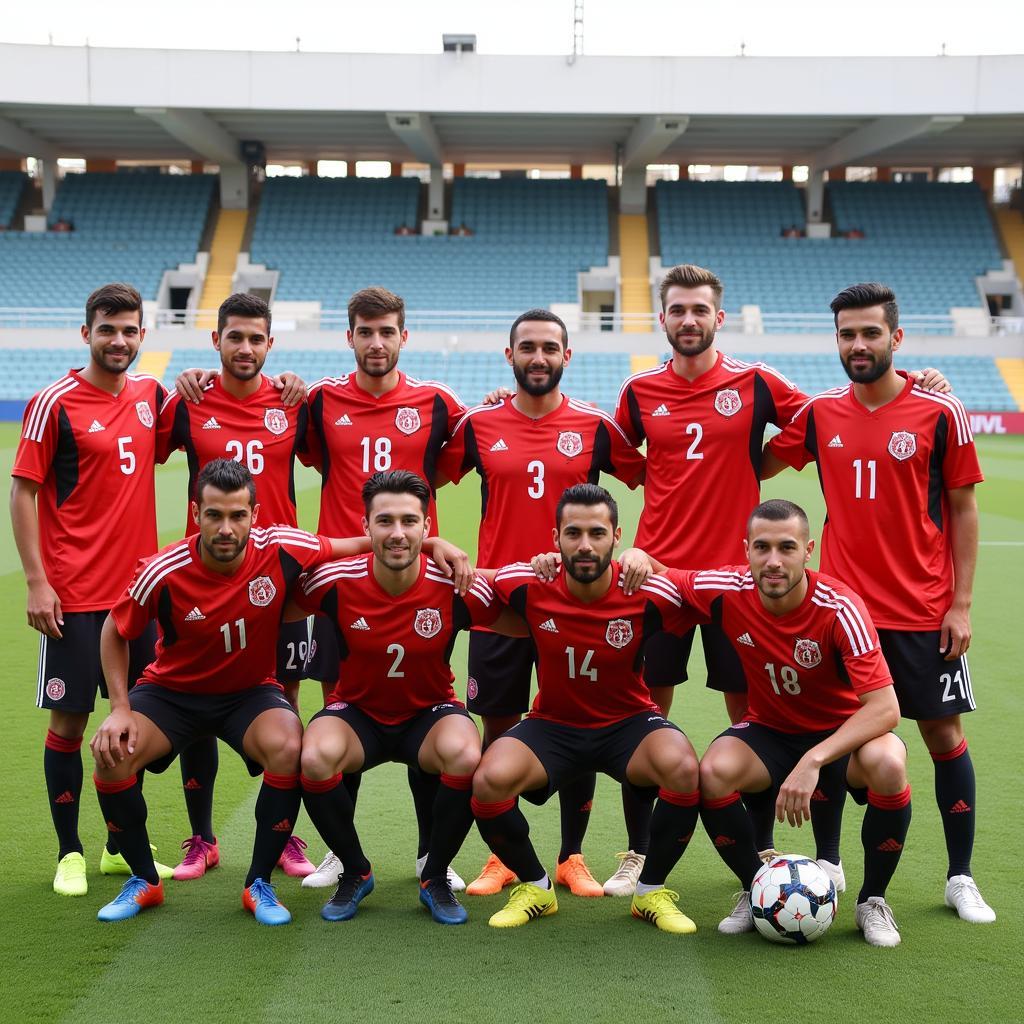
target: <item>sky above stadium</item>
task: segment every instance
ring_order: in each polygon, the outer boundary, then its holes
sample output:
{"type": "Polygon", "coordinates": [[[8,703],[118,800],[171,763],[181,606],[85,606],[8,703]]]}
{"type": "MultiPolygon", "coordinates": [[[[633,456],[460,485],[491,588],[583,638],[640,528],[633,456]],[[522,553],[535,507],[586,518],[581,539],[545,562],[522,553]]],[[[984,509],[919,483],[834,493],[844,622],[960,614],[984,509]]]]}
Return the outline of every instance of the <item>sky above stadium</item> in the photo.
{"type": "MultiPolygon", "coordinates": [[[[302,50],[344,52],[437,53],[444,33],[476,33],[481,54],[566,54],[572,50],[574,0],[519,0],[505,4],[476,0],[388,0],[384,3],[342,1],[333,5],[311,0],[255,0],[239,5],[196,0],[105,0],[101,3],[70,0],[50,0],[45,4],[8,4],[0,21],[0,41],[36,44],[260,50],[302,50]]],[[[1024,52],[1024,4],[1016,0],[934,0],[925,6],[912,0],[876,0],[774,3],[757,0],[688,3],[683,0],[584,0],[584,53],[592,55],[724,56],[745,52],[747,56],[817,55],[939,55],[962,55],[1024,52]]]]}

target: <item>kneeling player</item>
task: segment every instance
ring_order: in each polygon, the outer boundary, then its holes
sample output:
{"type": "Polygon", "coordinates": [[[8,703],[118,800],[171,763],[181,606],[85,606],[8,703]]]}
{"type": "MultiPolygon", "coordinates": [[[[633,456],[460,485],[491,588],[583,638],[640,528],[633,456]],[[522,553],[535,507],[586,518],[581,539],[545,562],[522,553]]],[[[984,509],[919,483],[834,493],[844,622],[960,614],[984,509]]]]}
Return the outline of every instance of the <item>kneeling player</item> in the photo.
{"type": "Polygon", "coordinates": [[[749,907],[749,886],[760,865],[750,821],[740,801],[740,794],[777,788],[776,817],[798,826],[810,818],[817,838],[838,833],[841,801],[846,786],[860,804],[867,804],[862,831],[865,854],[864,879],[855,910],[855,922],[871,945],[896,946],[901,938],[884,894],[901,856],[912,814],[904,744],[890,732],[899,722],[898,704],[874,626],[859,597],[835,579],[806,569],[813,547],[805,512],[792,502],[776,499],[761,503],[750,516],[745,544],[750,566],[698,572],[666,570],[686,601],[718,622],[741,660],[748,687],[749,707],[746,716],[715,739],[701,761],[701,816],[717,851],[739,878],[743,892],[732,913],[718,925],[722,933],[740,933],[754,928],[749,907]]]}
{"type": "Polygon", "coordinates": [[[354,918],[360,901],[374,889],[374,878],[354,825],[354,806],[341,778],[347,773],[362,772],[394,760],[441,777],[433,808],[431,839],[420,883],[420,900],[440,924],[462,924],[468,916],[453,894],[447,870],[473,823],[470,801],[472,778],[480,759],[481,744],[477,728],[454,693],[449,662],[456,633],[477,624],[525,635],[524,625],[495,599],[490,584],[478,577],[462,597],[449,579],[420,552],[429,528],[430,489],[420,477],[404,469],[374,474],[363,487],[364,525],[372,547],[371,555],[320,566],[305,579],[292,614],[323,613],[335,623],[339,639],[340,675],[327,705],[310,723],[302,744],[302,786],[307,812],[331,850],[340,856],[344,866],[335,894],[321,910],[325,920],[338,921],[354,918]]]}
{"type": "Polygon", "coordinates": [[[538,693],[528,717],[490,745],[473,780],[473,808],[481,834],[493,852],[521,878],[506,907],[490,918],[492,927],[514,927],[558,910],[554,890],[530,842],[528,824],[515,799],[520,795],[541,804],[562,785],[587,772],[602,771],[618,781],[660,789],[652,820],[650,847],[632,903],[632,914],[668,932],[693,933],[696,925],[675,906],[678,896],[664,887],[667,876],[685,850],[696,825],[699,799],[697,758],[686,736],[659,713],[639,672],[643,648],[650,636],[664,630],[682,635],[697,622],[684,610],[676,587],[656,576],[631,595],[625,594],[621,566],[611,558],[620,535],[616,502],[606,490],[590,483],[568,487],[558,503],[554,536],[562,557],[562,568],[553,584],[544,583],[526,563],[507,566],[495,573],[495,590],[507,604],[525,618],[538,651],[538,693]]]}
{"type": "Polygon", "coordinates": [[[135,774],[143,767],[162,772],[193,740],[210,735],[223,739],[242,756],[251,774],[264,773],[256,807],[256,837],[242,902],[262,924],[283,924],[291,919],[268,881],[289,837],[301,805],[299,772],[302,726],[274,676],[279,626],[289,587],[314,564],[358,551],[351,541],[336,541],[287,527],[258,528],[253,476],[238,462],[222,459],[209,462],[198,476],[192,510],[199,526],[199,536],[174,543],[141,563],[133,581],[102,626],[101,653],[112,709],[90,744],[96,761],[95,780],[102,812],[133,872],[116,899],[99,911],[100,921],[122,920],[163,902],[163,888],[155,869],[146,829],[146,805],[135,774]],[[155,618],[160,629],[156,660],[146,668],[139,683],[128,693],[128,645],[155,618]]]}

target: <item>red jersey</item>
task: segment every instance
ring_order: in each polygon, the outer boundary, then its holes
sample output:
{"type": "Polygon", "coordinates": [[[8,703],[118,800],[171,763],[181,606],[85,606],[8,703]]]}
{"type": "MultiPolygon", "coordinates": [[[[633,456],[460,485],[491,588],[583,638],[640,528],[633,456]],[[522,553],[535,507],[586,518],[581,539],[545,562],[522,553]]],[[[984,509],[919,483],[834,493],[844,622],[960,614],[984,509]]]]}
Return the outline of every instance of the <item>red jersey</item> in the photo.
{"type": "Polygon", "coordinates": [[[714,366],[692,382],[675,373],[671,361],[628,378],[620,391],[614,416],[635,445],[646,440],[649,469],[635,543],[661,561],[675,565],[738,562],[744,558],[743,540],[748,516],[760,500],[761,453],[767,424],[786,425],[806,398],[790,381],[763,363],[745,363],[718,352],[714,366]]]}
{"type": "Polygon", "coordinates": [[[481,478],[482,505],[477,561],[483,567],[498,567],[551,549],[558,501],[567,487],[586,482],[596,483],[602,471],[616,476],[632,488],[639,485],[647,464],[609,414],[563,395],[559,408],[536,420],[519,412],[508,398],[494,405],[474,407],[461,418],[438,463],[438,470],[456,483],[474,467],[481,478]]]}
{"type": "Polygon", "coordinates": [[[157,414],[167,394],[158,380],[148,375],[125,374],[121,392],[115,396],[89,383],[76,369],[34,396],[26,406],[21,437],[11,474],[40,483],[37,501],[41,557],[47,577],[66,612],[107,610],[118,600],[139,559],[153,553],[157,547],[154,471],[157,414]]]}
{"type": "MultiPolygon", "coordinates": [[[[354,373],[337,378],[325,378],[313,384],[308,394],[314,455],[323,474],[319,532],[336,537],[362,536],[363,504],[360,491],[367,478],[378,472],[401,468],[421,475],[433,489],[436,462],[441,449],[465,408],[455,394],[442,383],[415,380],[400,372],[398,386],[378,397],[359,387],[354,373]]],[[[432,493],[428,514],[431,520],[430,535],[437,535],[437,506],[432,493]]]]}
{"type": "MultiPolygon", "coordinates": [[[[262,376],[259,390],[247,398],[239,400],[225,390],[220,376],[215,377],[205,389],[202,403],[197,405],[172,393],[161,410],[158,434],[158,461],[164,462],[174,450],[182,449],[186,452],[189,474],[188,497],[195,501],[195,481],[204,465],[218,458],[228,458],[244,464],[253,475],[260,509],[259,521],[265,525],[297,526],[294,478],[294,464],[297,454],[306,452],[308,409],[304,404],[286,408],[280,400],[280,393],[266,376],[262,376]]],[[[197,533],[198,528],[189,510],[186,515],[186,535],[197,533]]]]}
{"type": "Polygon", "coordinates": [[[822,393],[806,403],[783,432],[771,441],[770,450],[780,459],[798,469],[815,460],[828,515],[822,533],[821,569],[863,594],[878,628],[923,631],[937,630],[952,601],[954,577],[947,491],[983,481],[967,413],[957,398],[922,390],[908,379],[899,397],[871,412],[856,399],[852,384],[822,393]]]}
{"type": "Polygon", "coordinates": [[[431,560],[421,555],[419,578],[405,593],[394,597],[382,588],[373,574],[373,554],[326,563],[307,576],[294,596],[307,613],[325,613],[336,625],[339,641],[340,673],[330,700],[351,703],[380,723],[396,725],[435,703],[457,702],[449,662],[457,633],[474,625],[491,625],[503,609],[487,582],[478,576],[464,597],[459,596],[452,585],[431,560]]]}
{"type": "Polygon", "coordinates": [[[139,636],[149,621],[156,618],[158,629],[155,660],[144,670],[141,682],[153,683],[181,692],[232,693],[266,683],[275,684],[276,652],[281,616],[289,591],[302,572],[331,556],[331,540],[288,527],[252,528],[241,566],[229,576],[213,571],[201,563],[198,536],[178,541],[141,562],[129,587],[110,611],[119,634],[127,640],[139,636]]]}
{"type": "Polygon", "coordinates": [[[684,605],[677,588],[662,576],[652,576],[636,593],[627,597],[622,587],[620,563],[612,562],[612,585],[601,599],[587,604],[570,594],[562,569],[550,584],[539,580],[528,563],[507,565],[496,572],[494,587],[499,597],[526,620],[537,651],[538,690],[529,716],[576,727],[595,728],[613,724],[645,711],[660,714],[642,677],[643,649],[648,638],[661,630],[682,636],[699,621],[697,615],[684,605]]]}
{"type": "Polygon", "coordinates": [[[808,593],[799,607],[782,616],[773,615],[763,605],[747,566],[703,571],[667,570],[665,574],[678,588],[685,601],[719,624],[741,662],[748,687],[748,710],[744,719],[787,733],[808,733],[836,729],[862,706],[857,696],[893,684],[881,650],[875,628],[859,596],[832,577],[807,570],[808,593]]]}

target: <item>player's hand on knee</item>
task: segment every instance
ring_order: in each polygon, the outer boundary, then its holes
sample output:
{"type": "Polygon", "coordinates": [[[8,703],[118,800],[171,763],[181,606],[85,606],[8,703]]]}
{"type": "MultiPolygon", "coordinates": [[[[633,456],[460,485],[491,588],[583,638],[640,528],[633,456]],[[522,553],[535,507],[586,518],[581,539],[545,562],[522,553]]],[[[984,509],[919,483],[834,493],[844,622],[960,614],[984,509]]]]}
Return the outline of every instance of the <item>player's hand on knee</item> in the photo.
{"type": "Polygon", "coordinates": [[[137,739],[137,725],[130,711],[111,711],[101,725],[90,743],[90,748],[97,763],[101,767],[112,768],[134,752],[137,739]]]}
{"type": "Polygon", "coordinates": [[[531,567],[538,578],[547,582],[551,582],[556,578],[561,561],[561,555],[557,551],[534,555],[531,560],[531,567]]]}
{"type": "Polygon", "coordinates": [[[63,620],[60,600],[57,594],[45,579],[33,585],[31,583],[28,588],[27,611],[28,625],[47,636],[58,639],[63,636],[60,628],[63,624],[63,620]]]}
{"type": "Polygon", "coordinates": [[[776,817],[779,822],[787,821],[791,826],[800,827],[803,821],[811,819],[810,799],[818,782],[819,774],[818,768],[799,762],[780,788],[776,804],[776,817]]]}
{"type": "Polygon", "coordinates": [[[306,400],[307,394],[307,388],[303,379],[293,372],[286,371],[270,378],[272,383],[281,393],[282,403],[287,407],[292,407],[306,400]]]}
{"type": "Polygon", "coordinates": [[[175,379],[175,390],[183,398],[196,404],[201,403],[203,390],[216,375],[216,371],[197,368],[187,368],[175,379]]]}
{"type": "Polygon", "coordinates": [[[627,596],[632,595],[652,575],[653,567],[648,556],[641,548],[630,548],[623,552],[619,559],[623,572],[623,587],[627,596]]]}

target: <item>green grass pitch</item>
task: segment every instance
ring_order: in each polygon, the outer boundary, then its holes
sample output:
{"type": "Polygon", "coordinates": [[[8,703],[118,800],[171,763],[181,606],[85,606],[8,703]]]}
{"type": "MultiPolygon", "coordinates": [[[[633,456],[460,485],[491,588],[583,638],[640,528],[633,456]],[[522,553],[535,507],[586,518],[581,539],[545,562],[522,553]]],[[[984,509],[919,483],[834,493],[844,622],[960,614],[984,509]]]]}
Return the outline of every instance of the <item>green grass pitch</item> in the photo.
{"type": "MultiPolygon", "coordinates": [[[[119,881],[98,875],[102,823],[88,782],[83,793],[82,830],[90,872],[87,898],[59,898],[50,891],[55,853],[41,770],[45,715],[34,708],[37,638],[25,624],[23,580],[7,521],[0,536],[0,593],[6,715],[2,752],[3,823],[0,951],[5,995],[0,1020],[50,1022],[112,1020],[365,1021],[678,1021],[858,1020],[937,1021],[952,1017],[989,1022],[1020,1020],[1019,979],[1022,904],[1014,858],[1021,855],[1021,582],[1024,576],[1024,437],[978,439],[987,482],[979,488],[983,532],[973,615],[972,673],[980,708],[965,721],[979,780],[979,824],[974,873],[1000,918],[992,927],[965,925],[942,905],[945,859],[929,761],[912,725],[900,728],[909,743],[915,814],[905,855],[889,893],[904,939],[896,951],[868,948],[852,925],[852,893],[841,899],[838,920],[822,943],[800,950],[771,946],[754,935],[726,938],[714,926],[732,906],[733,881],[700,830],[669,882],[700,929],[694,937],[667,936],[629,917],[627,900],[560,898],[559,914],[509,933],[485,925],[502,898],[466,898],[471,923],[458,929],[436,926],[418,904],[413,876],[415,833],[404,768],[389,764],[366,776],[357,817],[378,887],[352,923],[326,924],[317,913],[325,891],[300,889],[297,879],[274,878],[295,922],[285,929],[260,928],[240,907],[240,890],[250,851],[256,785],[223,746],[215,818],[223,856],[221,868],[197,883],[169,883],[166,907],[120,925],[99,925],[95,910],[116,893],[119,881]]],[[[146,781],[151,833],[161,859],[173,863],[187,827],[177,766],[146,781]]],[[[610,780],[601,779],[586,845],[589,863],[601,879],[611,872],[624,841],[618,793],[610,780]]],[[[703,688],[699,663],[672,711],[700,753],[725,723],[721,699],[703,688]]],[[[443,534],[473,551],[480,502],[477,480],[441,492],[443,534]]],[[[183,526],[185,467],[179,460],[158,473],[161,543],[177,538],[183,526]]],[[[815,477],[786,473],[766,486],[766,495],[790,497],[808,506],[816,530],[823,515],[815,477]]],[[[528,810],[538,851],[552,869],[557,849],[557,806],[528,810]]],[[[843,847],[847,876],[855,894],[861,870],[860,809],[848,802],[843,847]]],[[[302,525],[314,526],[319,492],[315,475],[302,472],[299,497],[302,525]]],[[[485,849],[474,829],[456,865],[470,879],[484,859],[485,849]]],[[[8,473],[19,433],[15,424],[0,425],[0,452],[8,473]]],[[[778,828],[777,847],[813,852],[811,837],[778,828]]],[[[635,524],[640,497],[621,493],[626,540],[635,524]]],[[[297,829],[318,861],[324,847],[303,815],[297,829]]],[[[318,707],[319,686],[309,683],[303,693],[306,718],[318,707]]],[[[460,642],[454,661],[460,687],[465,685],[465,644],[460,642]]]]}

